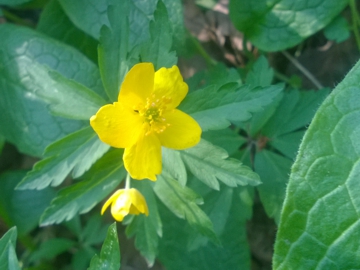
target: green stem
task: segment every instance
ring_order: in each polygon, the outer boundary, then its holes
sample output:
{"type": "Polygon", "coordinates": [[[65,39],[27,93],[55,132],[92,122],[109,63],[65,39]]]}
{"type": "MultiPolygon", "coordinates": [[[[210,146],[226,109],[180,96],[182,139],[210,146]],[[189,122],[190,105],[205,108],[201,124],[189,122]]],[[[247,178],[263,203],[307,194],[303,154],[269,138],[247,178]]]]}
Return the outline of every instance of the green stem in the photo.
{"type": "Polygon", "coordinates": [[[131,178],[129,173],[127,173],[125,185],[125,189],[130,189],[130,184],[131,178]]]}
{"type": "Polygon", "coordinates": [[[17,24],[33,28],[36,26],[32,24],[32,23],[23,19],[12,13],[7,10],[3,9],[2,12],[4,16],[6,19],[11,21],[17,24]]]}
{"type": "Polygon", "coordinates": [[[358,14],[355,0],[350,0],[349,4],[350,6],[352,17],[352,29],[354,33],[355,38],[357,45],[357,46],[360,52],[360,36],[359,31],[358,24],[360,21],[359,14],[358,14]]]}
{"type": "Polygon", "coordinates": [[[190,35],[190,38],[193,43],[195,46],[200,55],[204,58],[208,66],[215,66],[217,63],[217,61],[216,61],[210,57],[208,53],[205,50],[198,40],[194,37],[190,35]]]}

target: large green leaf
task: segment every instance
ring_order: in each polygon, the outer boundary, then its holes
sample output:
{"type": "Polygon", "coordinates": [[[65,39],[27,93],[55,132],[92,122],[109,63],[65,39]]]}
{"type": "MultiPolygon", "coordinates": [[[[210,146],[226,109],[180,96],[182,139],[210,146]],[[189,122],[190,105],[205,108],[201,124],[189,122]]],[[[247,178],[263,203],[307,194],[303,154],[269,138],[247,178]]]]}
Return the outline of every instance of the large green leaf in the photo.
{"type": "Polygon", "coordinates": [[[29,70],[35,65],[44,65],[58,72],[69,79],[73,79],[99,94],[103,93],[99,72],[94,64],[75,49],[58,42],[30,29],[8,24],[0,24],[0,32],[2,45],[0,51],[0,96],[0,106],[2,113],[0,117],[0,132],[10,142],[16,145],[20,151],[36,156],[41,156],[46,146],[58,139],[80,128],[85,123],[56,117],[49,114],[46,103],[37,96],[37,91],[43,90],[52,85],[47,81],[42,81],[44,85],[35,84],[30,78],[29,70]]]}
{"type": "Polygon", "coordinates": [[[107,236],[105,240],[101,249],[100,256],[96,255],[92,258],[90,266],[88,270],[120,270],[120,249],[117,232],[116,226],[116,222],[109,226],[107,236]]]}
{"type": "Polygon", "coordinates": [[[279,51],[293,46],[299,43],[307,37],[313,34],[324,27],[329,23],[344,9],[349,0],[325,0],[321,1],[289,0],[260,0],[256,1],[240,0],[230,0],[230,17],[237,28],[244,33],[247,38],[256,46],[265,51],[279,51]]]}
{"type": "Polygon", "coordinates": [[[208,237],[214,242],[218,244],[219,240],[214,232],[212,223],[207,215],[199,208],[198,204],[202,204],[203,202],[202,198],[189,188],[181,186],[178,182],[167,175],[163,172],[158,178],[154,187],[154,191],[157,196],[163,203],[166,206],[179,218],[186,219],[191,226],[203,235],[208,237]]]}
{"type": "Polygon", "coordinates": [[[17,230],[16,227],[12,227],[7,233],[5,233],[0,240],[0,269],[19,270],[20,270],[19,262],[18,262],[15,251],[17,234],[17,230]]]}
{"type": "Polygon", "coordinates": [[[181,158],[189,169],[198,179],[202,181],[210,187],[217,190],[219,189],[219,180],[231,187],[235,187],[239,185],[255,185],[260,184],[259,176],[248,167],[243,165],[240,161],[231,158],[227,159],[228,155],[226,151],[202,139],[199,144],[193,147],[180,152],[181,158]]]}
{"type": "Polygon", "coordinates": [[[51,37],[73,46],[78,49],[86,55],[95,62],[97,62],[97,50],[98,42],[93,38],[76,27],[74,25],[66,15],[62,8],[57,0],[50,0],[46,5],[42,11],[36,29],[41,32],[51,37]]]}
{"type": "Polygon", "coordinates": [[[141,194],[145,197],[149,210],[149,216],[142,215],[138,215],[134,216],[129,225],[127,226],[126,231],[127,236],[130,237],[135,235],[135,246],[145,258],[150,268],[154,264],[158,251],[159,237],[162,237],[162,223],[159,214],[156,200],[151,186],[149,181],[134,181],[132,186],[141,192],[141,194]]]}
{"type": "Polygon", "coordinates": [[[274,262],[274,269],[360,269],[360,263],[358,259],[360,252],[358,241],[360,226],[359,220],[360,204],[359,168],[360,148],[359,140],[360,136],[359,120],[360,116],[360,89],[358,84],[360,77],[360,62],[358,62],[345,78],[322,104],[315,116],[303,140],[295,163],[292,169],[286,195],[285,203],[282,213],[275,247],[274,262]]]}
{"type": "Polygon", "coordinates": [[[86,171],[90,168],[92,164],[106,152],[110,147],[99,140],[97,135],[90,126],[69,135],[52,144],[47,147],[44,155],[44,159],[36,163],[31,171],[26,176],[24,180],[18,186],[19,189],[41,189],[50,185],[53,186],[57,186],[61,184],[69,173],[73,170],[72,174],[74,178],[81,176],[86,171]]]}
{"type": "Polygon", "coordinates": [[[19,235],[24,235],[37,226],[42,213],[50,202],[55,196],[56,192],[51,188],[47,188],[40,191],[28,190],[15,190],[15,186],[22,180],[27,171],[19,170],[21,171],[11,171],[1,174],[0,179],[1,188],[0,191],[0,214],[4,220],[5,220],[10,224],[16,226],[19,232],[19,235]]]}
{"type": "Polygon", "coordinates": [[[121,160],[122,150],[112,150],[107,153],[84,175],[80,181],[60,191],[56,198],[52,201],[50,206],[45,211],[42,216],[40,221],[41,225],[47,225],[55,223],[60,223],[65,220],[70,220],[78,213],[82,214],[89,211],[115,189],[124,178],[126,172],[123,167],[123,164],[121,160]]]}
{"type": "Polygon", "coordinates": [[[249,86],[241,86],[236,82],[223,84],[220,88],[215,85],[212,85],[193,92],[186,97],[179,107],[182,110],[190,114],[199,124],[203,131],[221,129],[228,127],[233,122],[247,121],[251,117],[251,113],[258,112],[265,106],[271,103],[276,96],[282,91],[284,85],[275,85],[262,88],[261,87],[253,88],[249,86]]]}

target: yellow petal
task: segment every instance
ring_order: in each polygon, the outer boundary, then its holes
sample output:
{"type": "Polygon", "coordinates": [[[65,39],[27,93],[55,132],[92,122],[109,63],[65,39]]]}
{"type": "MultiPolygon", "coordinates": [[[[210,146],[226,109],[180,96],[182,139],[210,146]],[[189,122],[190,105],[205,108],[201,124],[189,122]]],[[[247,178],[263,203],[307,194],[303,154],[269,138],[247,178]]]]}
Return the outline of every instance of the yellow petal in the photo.
{"type": "Polygon", "coordinates": [[[90,123],[92,127],[99,136],[100,140],[114,147],[119,148],[125,148],[130,146],[135,143],[140,133],[142,125],[142,119],[139,114],[123,106],[120,103],[116,102],[115,103],[106,105],[100,108],[96,114],[90,118],[90,123]]]}
{"type": "Polygon", "coordinates": [[[129,214],[131,206],[131,198],[129,195],[129,190],[125,189],[126,190],[121,190],[123,191],[113,203],[111,207],[111,213],[115,220],[116,219],[118,221],[122,221],[125,216],[129,214]]]}
{"type": "Polygon", "coordinates": [[[141,132],[135,145],[125,149],[123,158],[125,167],[133,179],[141,180],[147,178],[154,181],[156,180],[156,174],[160,174],[162,169],[161,158],[161,146],[160,142],[155,133],[151,133],[145,136],[146,131],[144,128],[142,133],[141,132]]]}
{"type": "Polygon", "coordinates": [[[137,110],[141,109],[141,104],[146,104],[146,98],[148,98],[153,90],[154,80],[154,73],[155,75],[154,67],[152,63],[140,63],[135,65],[134,65],[126,75],[122,84],[119,91],[118,101],[131,108],[137,110]]]}
{"type": "Polygon", "coordinates": [[[118,190],[106,201],[101,210],[101,214],[103,214],[111,203],[119,197],[117,196],[120,196],[123,192],[123,190],[118,190]]]}
{"type": "Polygon", "coordinates": [[[167,97],[171,99],[167,106],[169,110],[176,108],[185,97],[188,91],[188,85],[184,82],[179,70],[177,66],[173,66],[172,68],[162,68],[155,72],[154,87],[154,93],[157,98],[167,97]]]}
{"type": "Polygon", "coordinates": [[[165,113],[164,117],[169,125],[163,132],[158,134],[158,138],[160,139],[161,145],[172,149],[181,150],[195,146],[200,140],[202,131],[199,125],[192,117],[185,113],[176,109],[171,112],[165,113]]]}
{"type": "Polygon", "coordinates": [[[131,188],[129,193],[132,199],[132,206],[129,213],[136,214],[142,213],[147,215],[148,217],[148,207],[145,199],[143,195],[137,190],[133,188],[131,188]]]}

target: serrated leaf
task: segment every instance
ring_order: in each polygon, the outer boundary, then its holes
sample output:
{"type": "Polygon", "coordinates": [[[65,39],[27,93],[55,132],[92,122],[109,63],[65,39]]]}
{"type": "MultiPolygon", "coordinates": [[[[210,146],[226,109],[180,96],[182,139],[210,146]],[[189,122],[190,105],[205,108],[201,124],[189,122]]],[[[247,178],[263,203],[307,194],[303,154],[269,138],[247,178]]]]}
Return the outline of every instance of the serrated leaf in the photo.
{"type": "Polygon", "coordinates": [[[17,231],[16,227],[13,227],[4,234],[0,240],[0,269],[20,270],[19,262],[18,262],[15,251],[17,235],[17,231]]]}
{"type": "Polygon", "coordinates": [[[101,249],[100,256],[96,255],[92,258],[90,265],[89,270],[120,270],[120,249],[119,244],[116,227],[116,222],[109,226],[108,232],[105,240],[101,249]]]}
{"type": "Polygon", "coordinates": [[[11,224],[16,226],[20,235],[24,235],[37,226],[42,213],[50,202],[55,196],[55,191],[51,188],[47,188],[40,191],[26,190],[14,190],[16,185],[22,180],[27,171],[17,170],[19,171],[9,171],[1,174],[0,179],[1,186],[0,193],[0,207],[4,212],[0,211],[3,219],[8,221],[11,224]]]}
{"type": "Polygon", "coordinates": [[[53,186],[57,186],[63,182],[68,174],[73,170],[73,175],[75,178],[81,176],[85,171],[89,169],[91,165],[109,149],[109,146],[101,142],[94,131],[89,127],[88,127],[71,134],[48,146],[44,154],[44,159],[36,163],[31,171],[26,176],[22,182],[18,185],[17,189],[42,189],[50,185],[53,186]]]}
{"type": "Polygon", "coordinates": [[[78,120],[89,120],[91,116],[95,114],[101,106],[105,105],[106,101],[100,96],[85,86],[73,80],[66,78],[57,72],[35,62],[26,67],[27,78],[23,80],[26,84],[28,88],[34,91],[34,95],[48,104],[48,108],[51,113],[58,116],[78,120]]]}
{"type": "Polygon", "coordinates": [[[158,251],[159,237],[162,237],[162,223],[159,214],[156,200],[151,186],[149,182],[141,181],[136,181],[131,185],[135,188],[145,197],[149,210],[149,216],[141,215],[135,215],[126,229],[126,234],[129,238],[135,235],[135,246],[145,258],[149,267],[152,267],[155,261],[158,251]]]}
{"type": "MultiPolygon", "coordinates": [[[[81,233],[80,238],[83,243],[89,246],[91,245],[95,245],[103,242],[106,237],[107,232],[109,224],[103,224],[103,218],[99,215],[92,215],[86,222],[86,223],[81,233]]],[[[92,255],[90,258],[91,259],[92,255]]]]}
{"type": "Polygon", "coordinates": [[[348,3],[348,0],[327,0],[314,2],[291,0],[275,0],[271,1],[265,0],[256,1],[240,0],[231,0],[229,9],[230,11],[230,16],[236,28],[245,34],[246,37],[256,46],[262,50],[267,51],[279,51],[293,46],[299,43],[304,39],[313,34],[324,27],[343,10],[348,3]]]}
{"type": "Polygon", "coordinates": [[[42,216],[40,221],[41,225],[47,225],[55,223],[59,223],[65,220],[69,220],[79,213],[81,214],[89,211],[98,203],[111,193],[120,182],[124,179],[126,171],[124,170],[122,160],[121,162],[122,150],[112,150],[99,159],[86,174],[82,176],[82,180],[60,191],[57,197],[52,201],[50,206],[45,211],[42,216]]]}
{"type": "Polygon", "coordinates": [[[203,203],[202,199],[193,191],[187,187],[183,187],[175,180],[168,176],[163,174],[159,175],[154,188],[154,192],[158,197],[164,204],[171,211],[179,218],[187,220],[190,225],[200,233],[210,238],[214,243],[219,244],[219,240],[213,230],[213,226],[210,220],[206,214],[199,208],[198,204],[203,203]]]}
{"type": "Polygon", "coordinates": [[[72,46],[73,46],[82,52],[87,56],[94,62],[97,63],[97,50],[98,42],[94,38],[87,34],[82,31],[76,27],[74,25],[66,15],[62,8],[57,0],[50,0],[46,5],[42,11],[38,22],[36,27],[37,31],[44,33],[49,36],[72,46]]]}
{"type": "Polygon", "coordinates": [[[262,203],[268,216],[275,219],[276,223],[279,224],[280,214],[282,209],[282,205],[285,197],[286,184],[288,180],[288,177],[292,163],[293,162],[289,159],[267,150],[263,149],[262,151],[256,153],[254,163],[255,171],[259,174],[262,184],[257,187],[260,197],[262,203]]]}
{"type": "Polygon", "coordinates": [[[262,87],[269,86],[271,83],[273,79],[274,75],[274,70],[270,67],[268,62],[265,56],[261,55],[256,61],[253,65],[251,70],[250,71],[247,75],[246,79],[246,83],[252,86],[253,87],[261,86],[262,87]]]}
{"type": "Polygon", "coordinates": [[[190,93],[180,105],[179,108],[192,116],[199,124],[203,131],[221,129],[228,127],[233,122],[239,122],[248,120],[251,116],[251,113],[259,111],[265,106],[272,102],[275,97],[282,91],[284,85],[275,85],[262,88],[252,88],[248,86],[239,86],[239,84],[234,82],[223,85],[220,89],[212,85],[190,93]]]}
{"type": "Polygon", "coordinates": [[[142,45],[140,57],[142,62],[153,62],[156,71],[162,67],[170,68],[177,63],[177,58],[175,52],[171,51],[172,45],[172,37],[171,24],[170,24],[166,7],[163,2],[159,0],[156,9],[154,13],[154,21],[150,21],[150,40],[142,45]]]}
{"type": "MultiPolygon", "coordinates": [[[[29,80],[28,70],[36,63],[47,66],[52,69],[55,70],[67,78],[73,79],[99,94],[103,92],[98,69],[94,64],[75,49],[52,39],[30,29],[9,24],[0,24],[0,34],[2,37],[2,44],[0,52],[0,96],[1,94],[0,105],[1,111],[3,112],[0,116],[0,133],[10,142],[16,145],[22,152],[35,156],[41,156],[46,146],[66,135],[82,127],[85,123],[56,117],[49,114],[46,103],[37,97],[36,94],[33,81],[29,80]]],[[[41,88],[46,87],[46,85],[36,87],[41,88]]]]}
{"type": "Polygon", "coordinates": [[[101,28],[100,43],[98,50],[100,71],[107,94],[112,101],[116,101],[118,96],[120,86],[126,73],[127,73],[131,66],[128,57],[130,57],[129,53],[131,49],[129,39],[129,15],[130,9],[128,0],[119,2],[117,5],[108,7],[108,15],[110,23],[110,27],[105,25],[101,28]],[[119,14],[124,14],[119,18],[119,14]]]}
{"type": "Polygon", "coordinates": [[[239,185],[255,185],[260,184],[259,176],[248,167],[243,165],[240,161],[231,158],[227,160],[228,156],[226,151],[202,139],[199,144],[194,147],[184,150],[180,152],[182,159],[191,172],[200,180],[215,190],[219,190],[219,184],[218,180],[231,187],[235,187],[239,185]]]}
{"type": "Polygon", "coordinates": [[[358,84],[360,77],[360,63],[358,62],[345,78],[321,105],[302,141],[296,161],[292,168],[284,206],[282,213],[275,246],[275,252],[273,261],[274,269],[295,269],[300,267],[306,269],[360,269],[360,261],[353,258],[358,258],[359,250],[358,242],[360,202],[359,171],[360,146],[359,142],[360,134],[359,122],[360,116],[360,89],[358,84]]]}
{"type": "Polygon", "coordinates": [[[168,174],[172,176],[172,178],[178,180],[181,185],[185,187],[187,180],[187,174],[186,169],[184,163],[181,158],[181,153],[178,151],[163,147],[162,148],[162,160],[163,170],[165,170],[168,174]]]}

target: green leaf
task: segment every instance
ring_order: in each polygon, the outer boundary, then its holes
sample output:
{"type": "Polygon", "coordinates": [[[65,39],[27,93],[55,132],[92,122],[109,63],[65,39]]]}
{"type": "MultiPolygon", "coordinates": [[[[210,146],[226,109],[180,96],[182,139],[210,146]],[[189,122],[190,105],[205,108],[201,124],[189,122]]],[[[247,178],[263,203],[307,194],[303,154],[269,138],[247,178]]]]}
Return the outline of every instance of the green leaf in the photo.
{"type": "MultiPolygon", "coordinates": [[[[86,223],[80,235],[80,240],[86,245],[91,246],[89,245],[94,245],[102,243],[106,237],[107,232],[109,224],[102,224],[103,220],[103,218],[99,215],[92,215],[86,222],[86,223]]],[[[90,258],[91,259],[92,255],[90,258]]]]}
{"type": "Polygon", "coordinates": [[[134,181],[132,185],[135,188],[145,197],[149,210],[149,216],[141,215],[135,215],[126,229],[126,234],[129,238],[135,235],[135,246],[145,258],[149,267],[152,267],[155,261],[158,251],[159,237],[162,237],[162,223],[159,215],[156,198],[155,197],[151,186],[148,181],[134,181]]]}
{"type": "Polygon", "coordinates": [[[98,43],[95,39],[74,26],[74,25],[66,15],[62,8],[57,0],[52,0],[47,3],[40,16],[39,21],[36,27],[37,31],[39,31],[49,36],[72,46],[76,48],[90,58],[93,62],[97,63],[97,49],[98,43]]]}
{"type": "Polygon", "coordinates": [[[44,101],[48,104],[48,109],[52,114],[63,117],[78,120],[89,120],[91,116],[95,114],[101,106],[105,105],[106,101],[99,95],[83,85],[73,80],[69,79],[54,71],[49,69],[45,66],[35,63],[30,66],[28,64],[26,71],[28,75],[27,87],[35,91],[34,95],[44,101]]]}
{"type": "Polygon", "coordinates": [[[15,251],[17,235],[17,231],[16,227],[13,227],[4,234],[0,240],[0,269],[19,270],[20,270],[19,262],[18,262],[15,251]]]}
{"type": "Polygon", "coordinates": [[[100,70],[102,78],[107,94],[112,101],[116,101],[118,97],[119,89],[126,73],[128,72],[130,65],[128,58],[131,49],[129,41],[129,0],[119,2],[119,4],[114,6],[110,6],[108,10],[108,15],[110,23],[109,27],[105,25],[101,28],[100,44],[98,48],[99,62],[100,70]],[[122,15],[119,20],[119,14],[123,14],[122,15]]]}
{"type": "Polygon", "coordinates": [[[171,51],[172,45],[171,24],[170,24],[166,7],[163,2],[159,0],[154,14],[154,21],[150,21],[150,40],[142,45],[141,58],[141,62],[153,62],[156,71],[162,67],[170,68],[177,63],[177,58],[175,52],[171,51]]]}
{"type": "Polygon", "coordinates": [[[70,19],[77,27],[94,38],[99,40],[100,34],[100,30],[103,25],[109,25],[107,14],[107,10],[110,0],[79,0],[75,1],[69,0],[59,0],[59,2],[70,19]]]}
{"type": "Polygon", "coordinates": [[[335,42],[340,43],[346,40],[350,37],[350,28],[347,21],[344,17],[340,16],[337,16],[331,23],[326,26],[324,30],[324,34],[327,39],[337,41],[335,42]]]}
{"type": "Polygon", "coordinates": [[[84,172],[88,170],[92,164],[108,150],[109,146],[103,143],[98,139],[97,134],[93,131],[91,127],[88,127],[71,134],[48,146],[44,154],[44,159],[36,163],[31,171],[26,176],[24,180],[18,185],[17,189],[42,189],[50,185],[53,186],[57,186],[61,184],[69,173],[73,170],[72,174],[74,178],[81,176],[84,172]]]}
{"type": "Polygon", "coordinates": [[[262,184],[257,187],[260,197],[262,203],[268,216],[275,219],[276,223],[279,223],[280,215],[285,195],[286,184],[288,180],[288,177],[292,163],[290,159],[284,157],[264,149],[261,151],[256,153],[255,158],[255,165],[254,163],[255,171],[259,174],[261,181],[262,179],[262,184]]]}
{"type": "Polygon", "coordinates": [[[42,242],[40,246],[32,253],[29,259],[29,261],[33,263],[42,260],[50,260],[61,254],[65,252],[75,245],[77,243],[75,242],[65,238],[54,238],[52,239],[47,239],[46,241],[42,242]]]}
{"type": "Polygon", "coordinates": [[[260,87],[265,87],[270,85],[273,79],[274,75],[274,71],[269,65],[268,61],[264,55],[261,55],[256,61],[253,65],[251,70],[250,71],[247,75],[246,79],[246,83],[252,86],[253,87],[262,86],[260,87]]]}
{"type": "Polygon", "coordinates": [[[4,5],[13,6],[20,5],[27,2],[32,1],[30,0],[0,0],[0,5],[4,5]]]}
{"type": "Polygon", "coordinates": [[[187,180],[187,174],[186,170],[185,165],[181,158],[181,153],[178,151],[163,147],[162,148],[162,160],[163,170],[165,170],[168,174],[172,176],[172,178],[178,180],[181,185],[185,187],[187,180]]]}
{"type": "Polygon", "coordinates": [[[75,49],[58,42],[30,29],[8,24],[0,24],[0,36],[2,36],[2,44],[0,52],[0,96],[0,106],[2,113],[0,117],[0,133],[10,142],[16,145],[22,152],[35,156],[41,156],[46,146],[68,134],[84,126],[83,122],[55,117],[49,114],[46,103],[36,96],[36,92],[49,86],[46,81],[44,85],[35,85],[33,81],[29,79],[28,71],[36,64],[45,65],[70,79],[74,79],[100,95],[103,91],[99,71],[94,64],[75,49]]]}
{"type": "Polygon", "coordinates": [[[284,85],[275,85],[262,88],[252,88],[248,86],[239,86],[236,82],[223,85],[219,90],[214,84],[204,88],[190,93],[181,104],[179,108],[192,116],[199,124],[203,131],[221,129],[228,127],[233,122],[247,121],[251,117],[251,113],[259,111],[265,106],[272,102],[275,97],[282,91],[284,85]]]}
{"type": "Polygon", "coordinates": [[[213,226],[210,220],[206,214],[199,208],[198,204],[202,204],[203,202],[202,198],[200,197],[193,191],[190,188],[181,186],[178,182],[170,177],[163,173],[164,174],[159,175],[154,187],[154,191],[158,197],[163,203],[167,207],[179,218],[187,220],[190,225],[200,233],[205,236],[209,237],[214,243],[219,244],[219,240],[213,230],[213,226]]]}
{"type": "Polygon", "coordinates": [[[230,16],[236,28],[245,34],[246,37],[256,46],[260,49],[266,51],[278,51],[292,47],[324,27],[343,10],[348,3],[348,0],[329,0],[317,1],[277,0],[270,1],[266,0],[253,1],[243,0],[231,0],[229,8],[230,12],[230,16]]]}
{"type": "Polygon", "coordinates": [[[248,185],[246,184],[254,185],[261,184],[258,175],[252,171],[249,167],[243,166],[241,162],[235,159],[227,159],[229,154],[223,149],[213,145],[205,140],[201,140],[199,144],[194,147],[181,151],[181,158],[189,169],[198,179],[202,181],[210,187],[216,190],[219,190],[219,180],[231,187],[235,187],[238,185],[248,185]]]}
{"type": "Polygon", "coordinates": [[[360,116],[360,89],[358,84],[360,77],[360,63],[358,62],[345,78],[323,103],[317,112],[303,140],[295,163],[292,168],[284,206],[281,217],[279,230],[277,236],[273,265],[275,269],[294,269],[298,268],[309,269],[360,269],[360,261],[356,259],[359,253],[358,237],[360,204],[359,171],[360,146],[359,142],[360,134],[359,122],[360,116]]]}
{"type": "Polygon", "coordinates": [[[26,171],[9,171],[0,175],[0,181],[1,185],[0,194],[0,210],[1,216],[11,224],[17,226],[20,235],[24,235],[33,229],[38,225],[40,217],[46,207],[55,196],[55,192],[52,188],[47,188],[40,191],[26,190],[14,190],[16,186],[26,174],[26,171]]]}
{"type": "Polygon", "coordinates": [[[107,236],[103,244],[100,254],[100,256],[96,255],[92,258],[90,265],[89,270],[120,270],[120,249],[119,244],[116,227],[116,222],[109,226],[107,236]]]}
{"type": "Polygon", "coordinates": [[[113,191],[125,177],[125,171],[121,160],[122,150],[112,150],[107,153],[92,166],[90,170],[82,176],[82,180],[72,185],[61,190],[56,198],[52,201],[50,206],[45,211],[42,216],[40,221],[41,225],[47,225],[55,223],[60,223],[64,220],[70,220],[78,213],[82,214],[89,211],[98,203],[113,191]]]}

